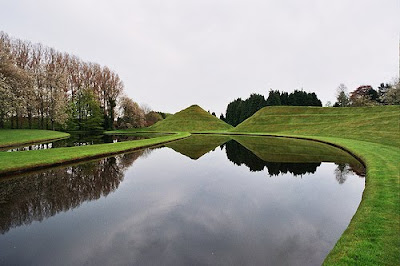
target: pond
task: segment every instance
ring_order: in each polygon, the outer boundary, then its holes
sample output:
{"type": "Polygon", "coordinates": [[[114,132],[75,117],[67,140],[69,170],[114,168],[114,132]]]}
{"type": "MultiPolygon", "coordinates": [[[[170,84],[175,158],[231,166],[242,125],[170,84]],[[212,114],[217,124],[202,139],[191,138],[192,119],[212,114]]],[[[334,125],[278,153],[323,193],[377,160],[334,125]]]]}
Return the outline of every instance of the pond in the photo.
{"type": "Polygon", "coordinates": [[[156,137],[165,134],[157,133],[141,133],[126,135],[111,135],[95,133],[71,133],[69,138],[51,141],[20,146],[4,148],[0,148],[0,151],[6,151],[10,152],[32,150],[47,149],[63,147],[83,146],[88,145],[109,143],[113,143],[127,141],[145,139],[156,137]]]}
{"type": "Polygon", "coordinates": [[[197,135],[162,147],[123,154],[98,160],[0,179],[0,264],[67,265],[85,264],[92,265],[191,265],[196,264],[231,265],[320,265],[348,225],[361,200],[365,178],[365,170],[360,163],[344,151],[320,143],[291,139],[264,137],[237,137],[197,135]]]}

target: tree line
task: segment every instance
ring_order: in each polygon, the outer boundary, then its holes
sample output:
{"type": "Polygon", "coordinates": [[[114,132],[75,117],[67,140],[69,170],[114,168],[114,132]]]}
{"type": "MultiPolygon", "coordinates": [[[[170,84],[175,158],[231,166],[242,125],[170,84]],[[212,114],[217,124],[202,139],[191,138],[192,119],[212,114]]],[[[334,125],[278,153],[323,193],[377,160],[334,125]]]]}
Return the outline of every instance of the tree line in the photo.
{"type": "Polygon", "coordinates": [[[27,128],[77,130],[108,130],[117,127],[139,127],[151,124],[153,120],[162,119],[161,115],[139,106],[128,97],[123,95],[124,85],[118,74],[111,70],[106,66],[102,66],[96,63],[86,62],[77,57],[40,44],[33,44],[28,41],[10,38],[7,34],[0,32],[0,128],[27,128]],[[123,121],[132,119],[138,112],[142,118],[138,123],[130,123],[123,121]],[[134,110],[127,108],[127,103],[137,105],[134,110]],[[117,119],[118,114],[122,115],[117,119]]]}
{"type": "Polygon", "coordinates": [[[336,100],[334,107],[349,107],[353,106],[357,107],[362,106],[387,105],[400,105],[400,83],[398,78],[394,82],[390,83],[381,83],[376,90],[370,85],[364,85],[360,86],[353,91],[349,93],[347,92],[347,88],[344,84],[340,84],[337,89],[336,100]]]}
{"type": "Polygon", "coordinates": [[[228,104],[225,116],[221,113],[220,119],[225,121],[233,126],[236,126],[251,116],[256,112],[262,108],[266,106],[278,106],[282,105],[291,106],[322,106],[322,104],[315,93],[309,93],[302,90],[296,90],[291,93],[285,92],[281,92],[278,90],[270,90],[267,99],[261,94],[251,94],[249,98],[243,100],[240,98],[236,99],[228,104]]]}

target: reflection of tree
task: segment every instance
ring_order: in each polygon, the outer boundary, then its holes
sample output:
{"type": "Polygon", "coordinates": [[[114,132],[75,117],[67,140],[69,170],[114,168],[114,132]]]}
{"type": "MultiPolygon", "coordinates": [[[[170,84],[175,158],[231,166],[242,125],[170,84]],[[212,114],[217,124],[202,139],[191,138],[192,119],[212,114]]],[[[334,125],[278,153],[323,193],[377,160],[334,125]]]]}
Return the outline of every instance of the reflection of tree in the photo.
{"type": "Polygon", "coordinates": [[[28,146],[19,147],[8,149],[8,148],[4,150],[13,151],[37,150],[53,148],[66,147],[83,146],[96,144],[111,143],[136,140],[145,139],[149,137],[142,135],[138,136],[130,135],[114,135],[92,134],[78,134],[74,133],[76,134],[71,134],[70,138],[58,140],[46,143],[32,144],[28,146]]]}
{"type": "Polygon", "coordinates": [[[41,221],[58,213],[72,209],[77,207],[84,202],[98,199],[116,190],[123,179],[125,170],[139,157],[144,153],[148,153],[148,151],[140,151],[136,152],[110,157],[97,161],[84,163],[77,165],[52,169],[38,173],[31,174],[6,180],[0,182],[0,232],[3,234],[11,228],[30,223],[34,221],[41,221]]]}
{"type": "Polygon", "coordinates": [[[337,164],[337,168],[335,170],[335,177],[339,184],[342,184],[347,180],[348,176],[354,173],[358,175],[360,177],[365,177],[365,168],[360,164],[351,164],[353,165],[345,164],[337,164]]]}
{"type": "Polygon", "coordinates": [[[266,167],[267,167],[269,175],[278,175],[281,173],[287,173],[289,172],[296,176],[297,175],[303,175],[309,173],[315,173],[317,168],[320,166],[320,163],[303,163],[271,162],[267,162],[261,159],[249,150],[244,147],[237,142],[232,140],[225,144],[227,157],[232,162],[237,165],[243,164],[249,167],[250,171],[262,171],[266,167]]]}
{"type": "Polygon", "coordinates": [[[335,170],[335,175],[336,179],[340,185],[341,184],[342,184],[347,180],[348,176],[352,171],[349,165],[347,164],[338,164],[336,169],[335,170]]]}
{"type": "Polygon", "coordinates": [[[277,175],[282,174],[291,173],[296,176],[299,175],[304,175],[308,173],[312,174],[316,172],[317,168],[322,164],[320,163],[276,163],[266,162],[266,165],[268,169],[268,171],[271,176],[273,175],[277,175]]]}

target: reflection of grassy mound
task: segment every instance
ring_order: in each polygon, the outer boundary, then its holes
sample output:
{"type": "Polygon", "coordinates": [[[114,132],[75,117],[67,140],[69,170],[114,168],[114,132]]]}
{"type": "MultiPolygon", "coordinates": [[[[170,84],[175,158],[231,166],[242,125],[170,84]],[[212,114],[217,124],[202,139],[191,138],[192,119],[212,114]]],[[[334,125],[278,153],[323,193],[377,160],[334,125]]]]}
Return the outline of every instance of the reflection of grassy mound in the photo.
{"type": "MultiPolygon", "coordinates": [[[[229,160],[235,164],[239,166],[243,164],[247,166],[251,171],[262,171],[266,169],[270,176],[288,173],[289,172],[293,174],[294,176],[299,175],[304,175],[308,173],[315,173],[317,169],[321,164],[320,162],[315,162],[307,163],[303,162],[299,163],[287,162],[274,162],[262,160],[251,151],[240,144],[236,140],[231,140],[225,144],[226,154],[229,160]]],[[[260,138],[265,138],[263,137],[257,137],[260,138]]]]}
{"type": "Polygon", "coordinates": [[[396,106],[337,108],[305,107],[289,107],[266,107],[260,110],[251,117],[240,124],[233,130],[237,132],[267,132],[271,133],[276,132],[297,135],[330,136],[347,138],[361,140],[365,140],[377,143],[381,143],[400,146],[399,121],[399,112],[400,108],[396,106]]]}
{"type": "Polygon", "coordinates": [[[196,160],[205,154],[226,142],[231,138],[227,136],[209,135],[193,135],[190,137],[185,139],[170,143],[166,144],[166,146],[192,159],[196,160]]]}
{"type": "Polygon", "coordinates": [[[223,121],[210,114],[197,105],[193,105],[165,119],[158,122],[149,128],[150,130],[159,131],[181,131],[194,132],[199,131],[222,130],[227,130],[233,127],[223,121]]]}
{"type": "Polygon", "coordinates": [[[271,137],[238,136],[237,136],[234,136],[233,139],[252,152],[259,158],[266,162],[287,163],[309,163],[332,162],[339,164],[349,164],[356,173],[363,176],[365,172],[363,165],[356,159],[347,152],[329,145],[317,142],[313,142],[306,140],[271,137]]]}
{"type": "Polygon", "coordinates": [[[231,137],[250,151],[251,151],[261,159],[265,161],[272,162],[310,163],[317,162],[353,163],[358,162],[355,158],[348,153],[342,150],[329,145],[317,142],[313,142],[305,140],[271,137],[238,136],[231,137]]]}

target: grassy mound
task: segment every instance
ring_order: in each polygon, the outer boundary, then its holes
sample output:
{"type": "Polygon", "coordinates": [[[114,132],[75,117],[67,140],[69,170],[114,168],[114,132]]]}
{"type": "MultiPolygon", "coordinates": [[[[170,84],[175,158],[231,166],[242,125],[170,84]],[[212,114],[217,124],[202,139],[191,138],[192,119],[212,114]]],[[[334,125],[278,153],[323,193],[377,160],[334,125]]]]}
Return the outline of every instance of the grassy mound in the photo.
{"type": "Polygon", "coordinates": [[[399,129],[400,111],[400,106],[380,106],[376,107],[344,108],[294,107],[265,107],[231,131],[238,132],[292,136],[319,140],[338,145],[347,149],[362,159],[367,165],[366,185],[361,203],[350,224],[324,262],[327,265],[397,265],[400,260],[400,175],[400,133],[399,129]]]}
{"type": "Polygon", "coordinates": [[[378,143],[400,146],[399,122],[400,106],[389,106],[338,108],[306,107],[296,107],[280,106],[278,107],[265,107],[237,126],[233,131],[238,132],[276,132],[294,135],[299,135],[330,136],[335,137],[339,136],[344,138],[362,140],[378,143]]]}
{"type": "Polygon", "coordinates": [[[210,114],[203,109],[197,105],[193,105],[172,115],[148,128],[149,130],[158,131],[178,131],[195,132],[206,131],[227,130],[232,128],[232,126],[210,114]]]}

